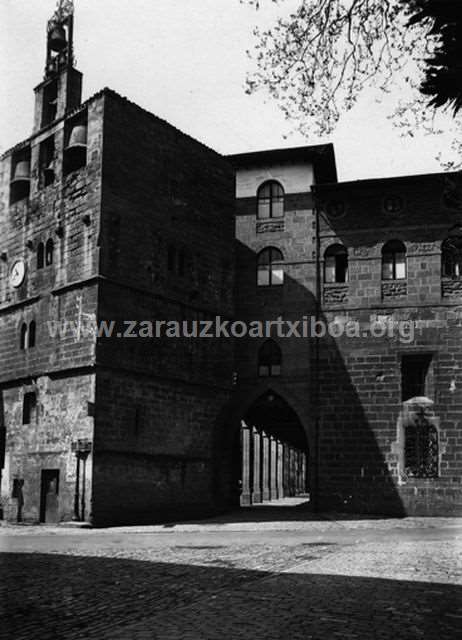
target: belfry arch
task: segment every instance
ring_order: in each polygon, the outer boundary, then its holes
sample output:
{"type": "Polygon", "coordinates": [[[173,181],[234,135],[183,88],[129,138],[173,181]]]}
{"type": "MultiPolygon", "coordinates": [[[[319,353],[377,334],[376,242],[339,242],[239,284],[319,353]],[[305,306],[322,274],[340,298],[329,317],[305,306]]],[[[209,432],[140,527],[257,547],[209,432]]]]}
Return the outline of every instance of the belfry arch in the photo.
{"type": "Polygon", "coordinates": [[[239,489],[239,504],[245,506],[275,500],[285,497],[309,496],[309,452],[308,443],[302,423],[290,405],[281,395],[269,390],[258,397],[248,408],[240,422],[240,427],[236,438],[234,451],[235,461],[235,476],[239,489]]]}

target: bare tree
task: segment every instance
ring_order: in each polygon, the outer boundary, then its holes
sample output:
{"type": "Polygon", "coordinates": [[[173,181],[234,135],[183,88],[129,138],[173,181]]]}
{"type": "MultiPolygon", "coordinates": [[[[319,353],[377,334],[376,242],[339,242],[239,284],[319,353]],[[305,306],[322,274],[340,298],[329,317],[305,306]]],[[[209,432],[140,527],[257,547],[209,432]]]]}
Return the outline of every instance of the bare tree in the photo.
{"type": "MultiPolygon", "coordinates": [[[[436,109],[450,105],[456,113],[462,106],[462,85],[459,53],[462,40],[459,0],[300,0],[296,11],[278,19],[273,28],[265,30],[255,29],[256,45],[250,56],[254,61],[254,68],[247,78],[247,92],[252,93],[263,88],[276,100],[287,118],[306,135],[322,135],[332,132],[342,112],[351,110],[365,88],[375,87],[386,93],[394,91],[400,96],[391,117],[404,134],[412,135],[416,128],[422,127],[428,132],[435,132],[436,109]]],[[[258,9],[265,0],[239,0],[258,9]]],[[[283,6],[288,0],[270,0],[283,6]]],[[[452,160],[446,168],[453,168],[455,164],[452,160]]],[[[455,150],[460,144],[454,140],[455,150]]]]}

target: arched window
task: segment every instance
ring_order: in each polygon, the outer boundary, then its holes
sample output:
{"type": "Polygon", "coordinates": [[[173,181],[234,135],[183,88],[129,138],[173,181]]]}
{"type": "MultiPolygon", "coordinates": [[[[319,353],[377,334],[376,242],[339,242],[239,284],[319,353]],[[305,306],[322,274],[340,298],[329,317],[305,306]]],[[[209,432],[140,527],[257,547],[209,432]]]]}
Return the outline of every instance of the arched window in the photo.
{"type": "Polygon", "coordinates": [[[405,427],[404,457],[404,465],[406,474],[413,477],[422,478],[434,478],[438,476],[438,433],[436,427],[424,418],[417,420],[415,424],[412,424],[405,427]]]}
{"type": "Polygon", "coordinates": [[[46,245],[45,254],[45,263],[47,267],[53,263],[53,258],[54,244],[52,239],[51,238],[47,241],[46,245]]]}
{"type": "Polygon", "coordinates": [[[263,377],[274,376],[279,376],[281,373],[281,365],[282,357],[280,348],[274,340],[268,339],[260,348],[258,354],[258,375],[263,377]]]}
{"type": "Polygon", "coordinates": [[[36,339],[36,325],[35,321],[32,321],[29,326],[28,335],[28,348],[32,348],[35,347],[36,339]]]}
{"type": "Polygon", "coordinates": [[[40,242],[37,247],[37,269],[41,269],[44,267],[45,257],[45,250],[43,242],[40,242]]]}
{"type": "Polygon", "coordinates": [[[29,392],[25,393],[23,401],[23,415],[22,424],[30,424],[34,420],[36,412],[36,396],[35,392],[29,392]]]}
{"type": "Polygon", "coordinates": [[[280,250],[269,246],[260,252],[257,259],[257,286],[275,286],[282,285],[284,279],[283,260],[283,256],[280,250]]]}
{"type": "Polygon", "coordinates": [[[261,185],[258,190],[257,197],[257,217],[261,219],[276,218],[284,217],[284,191],[281,185],[275,181],[268,181],[261,185]]]}
{"type": "Polygon", "coordinates": [[[442,244],[442,275],[449,278],[458,279],[462,278],[462,232],[461,235],[457,235],[447,238],[442,244]]]}
{"type": "Polygon", "coordinates": [[[21,350],[25,350],[27,346],[28,327],[26,323],[23,323],[21,327],[20,334],[20,348],[21,350]]]}
{"type": "Polygon", "coordinates": [[[345,283],[348,279],[348,255],[346,247],[340,244],[332,244],[326,250],[324,256],[324,279],[326,283],[345,283]]]}
{"type": "Polygon", "coordinates": [[[384,245],[382,249],[382,279],[385,280],[406,279],[406,249],[404,244],[398,240],[391,240],[384,245]]]}

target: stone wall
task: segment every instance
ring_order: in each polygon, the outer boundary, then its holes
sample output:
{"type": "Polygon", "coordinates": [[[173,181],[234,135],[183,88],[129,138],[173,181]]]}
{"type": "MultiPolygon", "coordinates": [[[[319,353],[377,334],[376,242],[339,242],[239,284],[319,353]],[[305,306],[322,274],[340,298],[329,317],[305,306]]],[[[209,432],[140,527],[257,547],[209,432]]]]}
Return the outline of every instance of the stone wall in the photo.
{"type": "Polygon", "coordinates": [[[330,243],[339,242],[347,247],[349,259],[348,300],[341,304],[329,306],[324,312],[328,322],[339,316],[345,324],[352,321],[360,323],[361,331],[357,337],[344,337],[321,341],[319,366],[320,414],[319,437],[320,449],[319,502],[326,509],[381,513],[428,515],[453,515],[462,513],[462,455],[460,434],[462,379],[462,298],[455,293],[450,301],[442,296],[441,244],[460,217],[460,213],[443,205],[444,176],[434,175],[343,184],[317,187],[320,209],[320,241],[322,252],[330,243]],[[421,353],[432,357],[432,380],[428,392],[438,424],[439,452],[439,477],[426,479],[408,477],[403,468],[404,440],[399,428],[403,407],[401,400],[401,359],[403,355],[421,353]],[[381,281],[381,247],[390,239],[400,239],[406,246],[407,276],[404,280],[381,281]],[[336,217],[328,213],[328,203],[334,200],[344,202],[344,216],[336,217]],[[401,209],[394,213],[387,213],[383,205],[391,196],[401,202],[401,209]],[[370,323],[385,327],[382,337],[371,337],[370,323]],[[410,339],[409,323],[413,323],[414,333],[410,339]]]}
{"type": "MultiPolygon", "coordinates": [[[[40,519],[42,470],[59,470],[58,519],[69,519],[73,513],[73,495],[75,484],[75,456],[70,447],[77,438],[93,438],[93,420],[88,411],[88,403],[94,403],[94,371],[96,339],[92,327],[97,315],[97,279],[99,259],[99,234],[101,183],[102,99],[97,97],[5,154],[1,162],[2,172],[0,208],[1,247],[0,310],[0,391],[2,396],[5,430],[5,466],[2,473],[2,499],[5,504],[5,516],[14,520],[17,516],[17,498],[13,498],[15,480],[24,479],[23,519],[31,521],[40,519]],[[86,164],[66,175],[63,169],[63,148],[66,144],[69,121],[84,114],[88,124],[86,164]],[[14,156],[17,150],[30,147],[31,175],[29,197],[10,204],[10,182],[14,156]],[[54,180],[45,186],[40,166],[41,144],[54,135],[54,180]],[[23,424],[23,406],[25,393],[35,393],[37,403],[32,423],[23,424]],[[25,262],[25,278],[17,289],[10,284],[11,267],[20,258],[25,262]],[[53,258],[39,267],[38,256],[40,244],[44,245],[53,242],[53,258]],[[35,344],[21,345],[21,332],[24,325],[30,329],[35,323],[35,344]]],[[[91,457],[87,463],[87,517],[90,513],[91,457]]]]}
{"type": "Polygon", "coordinates": [[[169,125],[112,92],[105,92],[103,195],[101,250],[102,279],[99,292],[99,320],[115,321],[121,334],[129,321],[134,322],[132,338],[99,338],[97,348],[98,373],[94,486],[94,522],[138,522],[210,512],[214,506],[212,449],[217,419],[229,397],[232,382],[233,350],[232,340],[207,338],[156,337],[148,333],[137,337],[138,323],[160,321],[195,322],[214,321],[216,316],[229,319],[233,316],[234,262],[234,177],[232,169],[222,157],[169,125]]]}

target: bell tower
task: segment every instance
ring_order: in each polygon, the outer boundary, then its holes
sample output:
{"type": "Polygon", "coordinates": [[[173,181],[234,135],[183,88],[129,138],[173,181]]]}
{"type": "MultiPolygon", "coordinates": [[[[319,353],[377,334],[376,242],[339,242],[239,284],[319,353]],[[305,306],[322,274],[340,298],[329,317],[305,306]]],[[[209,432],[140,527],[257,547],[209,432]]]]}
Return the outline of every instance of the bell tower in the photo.
{"type": "Polygon", "coordinates": [[[67,112],[80,105],[82,90],[82,74],[74,68],[73,43],[73,25],[74,11],[73,0],[59,0],[55,13],[47,23],[47,38],[46,61],[44,79],[35,89],[34,133],[65,115],[67,112]]]}

